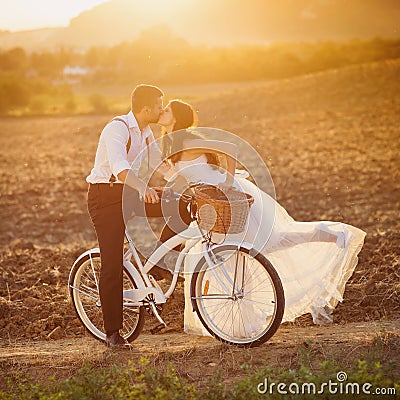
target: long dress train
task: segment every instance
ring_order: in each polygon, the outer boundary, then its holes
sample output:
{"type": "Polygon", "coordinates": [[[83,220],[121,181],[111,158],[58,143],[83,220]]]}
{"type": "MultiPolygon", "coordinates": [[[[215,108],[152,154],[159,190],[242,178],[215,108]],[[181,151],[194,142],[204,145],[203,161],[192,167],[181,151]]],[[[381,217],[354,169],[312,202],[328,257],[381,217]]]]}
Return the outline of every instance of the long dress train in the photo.
{"type": "MultiPolygon", "coordinates": [[[[239,240],[247,242],[264,254],[277,270],[283,285],[285,296],[285,309],[283,321],[292,321],[300,315],[311,313],[314,323],[320,324],[332,322],[331,312],[342,299],[346,283],[351,276],[358,262],[358,255],[364,242],[365,232],[353,226],[344,223],[328,221],[296,222],[279,203],[248,180],[242,177],[235,177],[234,187],[254,196],[254,202],[250,210],[246,228],[243,234],[228,235],[227,240],[239,240]]],[[[225,180],[225,174],[207,164],[207,156],[203,155],[193,160],[177,162],[174,167],[177,173],[191,183],[207,183],[215,185],[225,180]]],[[[185,279],[185,299],[184,328],[186,333],[208,335],[192,309],[190,298],[190,279],[185,279]]],[[[191,256],[185,258],[185,273],[192,272],[197,263],[199,256],[198,248],[191,249],[191,256]]],[[[217,234],[222,241],[225,236],[217,234]]]]}

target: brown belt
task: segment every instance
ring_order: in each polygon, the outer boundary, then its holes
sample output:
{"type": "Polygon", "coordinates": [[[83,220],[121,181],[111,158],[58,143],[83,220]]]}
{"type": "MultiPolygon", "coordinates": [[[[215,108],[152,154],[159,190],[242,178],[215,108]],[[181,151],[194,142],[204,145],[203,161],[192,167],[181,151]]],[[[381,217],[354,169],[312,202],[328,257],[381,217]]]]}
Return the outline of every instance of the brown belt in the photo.
{"type": "Polygon", "coordinates": [[[89,183],[90,186],[96,186],[98,185],[103,187],[107,186],[113,188],[123,187],[123,184],[121,183],[115,183],[114,185],[114,182],[110,182],[108,183],[98,183],[92,184],[94,183],[89,183]]]}

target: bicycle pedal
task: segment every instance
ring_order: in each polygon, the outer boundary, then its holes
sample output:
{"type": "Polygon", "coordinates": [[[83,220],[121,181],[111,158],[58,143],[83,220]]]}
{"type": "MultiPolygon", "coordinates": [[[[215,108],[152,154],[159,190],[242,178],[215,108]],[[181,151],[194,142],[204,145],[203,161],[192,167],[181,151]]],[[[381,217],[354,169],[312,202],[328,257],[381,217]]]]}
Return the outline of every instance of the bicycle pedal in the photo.
{"type": "Polygon", "coordinates": [[[159,314],[162,312],[163,308],[162,304],[156,304],[155,301],[153,294],[149,294],[143,303],[144,306],[146,311],[151,315],[156,317],[159,318],[159,314]]]}
{"type": "MultiPolygon", "coordinates": [[[[154,312],[150,305],[148,304],[146,304],[144,305],[145,309],[149,315],[154,316],[154,312]]],[[[156,310],[159,314],[162,314],[163,309],[162,305],[157,304],[156,306],[155,304],[156,310]]]]}

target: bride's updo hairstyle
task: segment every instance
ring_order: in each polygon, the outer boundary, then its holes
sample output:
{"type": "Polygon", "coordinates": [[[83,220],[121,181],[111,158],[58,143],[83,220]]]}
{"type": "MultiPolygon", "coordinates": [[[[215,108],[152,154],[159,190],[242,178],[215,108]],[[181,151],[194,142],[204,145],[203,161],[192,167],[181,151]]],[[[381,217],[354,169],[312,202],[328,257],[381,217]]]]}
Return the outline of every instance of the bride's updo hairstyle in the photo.
{"type": "MultiPolygon", "coordinates": [[[[168,158],[174,163],[180,160],[183,147],[183,141],[190,139],[205,139],[199,134],[191,131],[187,128],[195,128],[198,124],[198,118],[195,109],[189,104],[180,100],[171,100],[169,104],[171,108],[174,117],[176,121],[173,127],[172,140],[165,130],[163,133],[163,141],[162,145],[163,149],[163,158],[168,158]],[[180,131],[177,134],[176,131],[180,131]]],[[[209,153],[205,152],[208,164],[220,165],[218,155],[215,153],[209,153]]]]}
{"type": "Polygon", "coordinates": [[[180,100],[172,100],[169,104],[171,108],[173,114],[176,121],[173,127],[173,131],[175,131],[192,127],[196,127],[198,124],[198,119],[197,114],[194,108],[189,104],[180,100]]]}

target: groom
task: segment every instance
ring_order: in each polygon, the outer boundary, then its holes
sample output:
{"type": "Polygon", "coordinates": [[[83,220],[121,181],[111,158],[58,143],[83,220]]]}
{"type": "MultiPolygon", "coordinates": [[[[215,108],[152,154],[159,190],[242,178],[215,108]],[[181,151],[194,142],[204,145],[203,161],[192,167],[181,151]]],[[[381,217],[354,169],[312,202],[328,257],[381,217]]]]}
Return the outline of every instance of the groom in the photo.
{"type": "MultiPolygon", "coordinates": [[[[115,118],[105,126],[100,136],[93,169],[86,180],[89,184],[88,195],[88,211],[95,229],[99,245],[101,258],[101,270],[99,288],[104,327],[106,334],[106,346],[111,347],[117,347],[128,348],[129,346],[119,333],[123,325],[123,247],[125,232],[124,214],[122,207],[122,195],[125,184],[129,186],[130,194],[130,204],[134,209],[136,215],[144,214],[153,217],[162,217],[161,203],[156,191],[147,185],[138,175],[142,160],[142,154],[147,154],[149,164],[164,176],[169,170],[168,164],[162,162],[161,152],[155,141],[149,123],[157,123],[163,111],[162,98],[164,93],[157,87],[149,85],[138,85],[133,91],[131,97],[131,110],[128,114],[115,118]]],[[[170,272],[155,265],[151,271],[158,275],[158,279],[170,277],[170,272]]]]}

